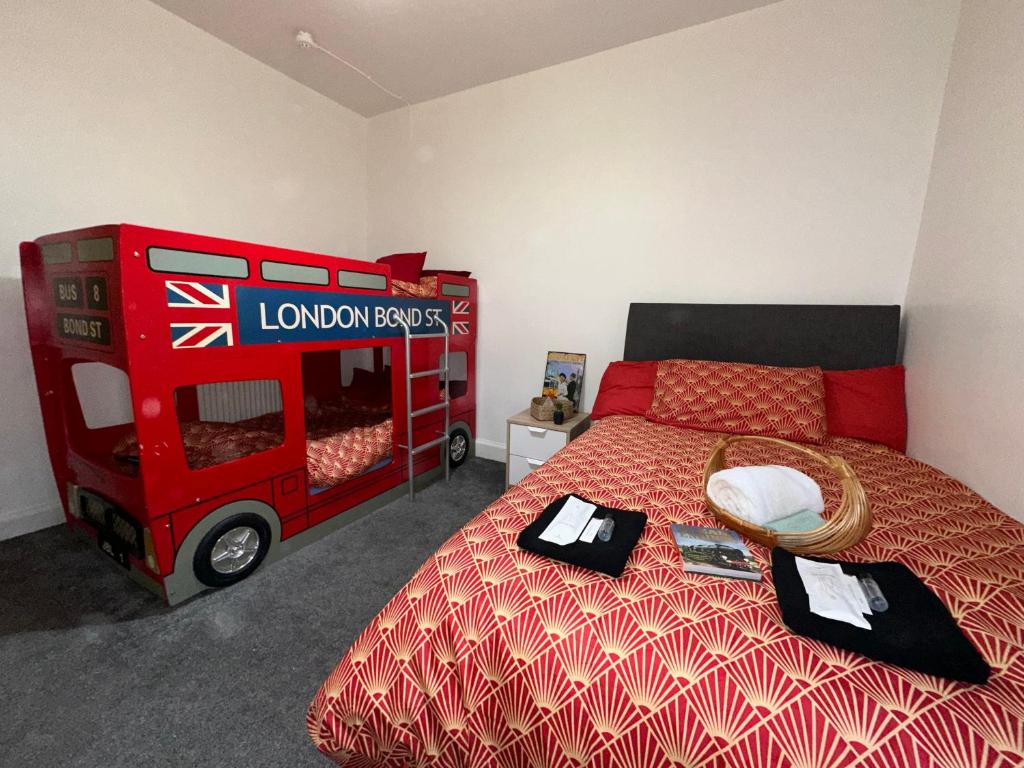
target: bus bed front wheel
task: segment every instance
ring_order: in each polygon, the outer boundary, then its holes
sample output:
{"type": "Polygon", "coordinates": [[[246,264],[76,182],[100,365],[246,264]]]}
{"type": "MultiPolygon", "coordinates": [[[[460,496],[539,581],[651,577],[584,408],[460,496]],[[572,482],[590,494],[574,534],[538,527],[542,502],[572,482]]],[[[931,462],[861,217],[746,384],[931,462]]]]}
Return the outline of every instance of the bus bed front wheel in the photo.
{"type": "Polygon", "coordinates": [[[257,569],[269,550],[271,539],[270,527],[261,516],[251,513],[243,513],[229,517],[216,525],[205,535],[198,545],[193,558],[193,572],[199,581],[209,587],[224,587],[241,581],[257,569]]]}

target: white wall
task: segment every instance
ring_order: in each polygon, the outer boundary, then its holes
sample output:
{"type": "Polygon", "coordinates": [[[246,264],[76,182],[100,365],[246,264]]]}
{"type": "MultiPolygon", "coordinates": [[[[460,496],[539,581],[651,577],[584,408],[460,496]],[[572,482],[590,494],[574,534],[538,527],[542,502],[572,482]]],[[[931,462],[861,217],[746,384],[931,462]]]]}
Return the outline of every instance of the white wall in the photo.
{"type": "MultiPolygon", "coordinates": [[[[606,363],[620,356],[628,301],[904,302],[959,8],[959,0],[792,0],[454,95],[365,121],[143,0],[94,0],[90,3],[0,1],[0,327],[0,392],[5,406],[0,437],[0,539],[58,519],[25,338],[17,254],[17,241],[60,229],[121,220],[368,258],[398,250],[430,248],[429,265],[473,269],[481,284],[479,418],[483,452],[494,456],[504,439],[504,419],[537,390],[548,348],[589,354],[588,406],[606,363]]],[[[1012,204],[1022,190],[1020,49],[1021,3],[967,0],[907,303],[912,452],[955,473],[1015,515],[1024,507],[1012,470],[1020,465],[1022,347],[1012,333],[1021,325],[1021,306],[1008,293],[1022,285],[1021,259],[1010,250],[1023,235],[1012,204]]]]}
{"type": "Polygon", "coordinates": [[[46,455],[27,343],[17,257],[19,241],[74,227],[122,221],[359,257],[366,254],[366,120],[261,64],[154,5],[140,0],[0,0],[0,361],[0,395],[4,400],[0,436],[0,539],[58,521],[56,493],[46,455]]]}
{"type": "Polygon", "coordinates": [[[429,248],[428,265],[472,269],[480,281],[481,310],[478,401],[481,454],[495,456],[504,440],[504,419],[538,393],[547,349],[588,353],[587,404],[592,403],[605,364],[621,356],[628,301],[791,302],[902,303],[912,261],[959,4],[956,0],[787,0],[777,4],[457,94],[370,120],[369,253],[429,248]]]}
{"type": "Polygon", "coordinates": [[[965,0],[949,75],[923,221],[908,292],[906,362],[908,369],[910,420],[910,452],[958,477],[1006,512],[1024,521],[1024,303],[1024,60],[1024,3],[1019,0],[965,0]]]}

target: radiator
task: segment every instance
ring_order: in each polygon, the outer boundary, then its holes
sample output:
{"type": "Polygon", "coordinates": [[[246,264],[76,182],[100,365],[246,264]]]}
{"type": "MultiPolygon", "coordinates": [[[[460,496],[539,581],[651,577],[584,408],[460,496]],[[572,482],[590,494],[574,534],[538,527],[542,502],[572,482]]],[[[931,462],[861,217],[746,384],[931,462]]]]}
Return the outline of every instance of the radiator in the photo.
{"type": "Polygon", "coordinates": [[[279,412],[283,409],[279,382],[275,380],[248,380],[197,385],[199,416],[202,421],[236,422],[273,412],[279,412]]]}

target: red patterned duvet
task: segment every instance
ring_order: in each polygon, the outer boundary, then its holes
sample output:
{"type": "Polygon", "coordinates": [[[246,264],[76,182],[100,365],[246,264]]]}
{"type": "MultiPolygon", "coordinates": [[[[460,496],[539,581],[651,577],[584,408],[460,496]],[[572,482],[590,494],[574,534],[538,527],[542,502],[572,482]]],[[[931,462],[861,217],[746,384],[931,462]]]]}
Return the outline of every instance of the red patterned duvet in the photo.
{"type": "Polygon", "coordinates": [[[325,487],[335,485],[360,474],[391,455],[393,429],[392,420],[388,414],[391,406],[386,405],[379,408],[367,407],[361,410],[356,410],[350,405],[340,412],[326,413],[312,417],[307,413],[307,477],[311,487],[325,487]]]}
{"type": "MultiPolygon", "coordinates": [[[[766,574],[763,584],[684,574],[669,532],[669,523],[713,524],[701,498],[700,477],[716,436],[624,416],[605,419],[481,513],[440,548],[362,633],[317,693],[308,712],[308,729],[317,747],[343,766],[508,766],[538,768],[569,766],[737,766],[1006,767],[1024,765],[1024,529],[954,479],[881,446],[840,438],[826,440],[823,450],[845,456],[858,473],[873,505],[875,528],[866,540],[842,556],[857,560],[897,560],[910,566],[941,597],[994,670],[987,686],[970,686],[892,667],[792,634],[781,623],[763,547],[752,547],[766,574]],[[517,550],[515,538],[548,502],[573,491],[599,503],[648,512],[650,522],[621,579],[613,579],[517,550]]],[[[734,463],[794,460],[752,445],[729,456],[734,463]]],[[[818,473],[828,499],[836,500],[836,484],[818,473]]]]}
{"type": "Polygon", "coordinates": [[[392,279],[392,295],[401,297],[416,298],[433,298],[437,296],[437,276],[426,276],[420,278],[419,282],[415,283],[394,279],[392,279]]]}

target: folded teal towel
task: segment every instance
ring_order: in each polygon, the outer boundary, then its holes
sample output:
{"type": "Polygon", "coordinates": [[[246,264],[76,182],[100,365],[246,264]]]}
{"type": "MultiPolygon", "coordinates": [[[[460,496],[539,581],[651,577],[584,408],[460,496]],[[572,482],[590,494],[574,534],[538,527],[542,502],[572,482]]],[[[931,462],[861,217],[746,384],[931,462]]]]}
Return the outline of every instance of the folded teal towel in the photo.
{"type": "Polygon", "coordinates": [[[774,521],[766,526],[768,529],[780,532],[802,532],[814,530],[824,525],[826,521],[818,514],[808,510],[804,510],[794,514],[774,521]]]}

